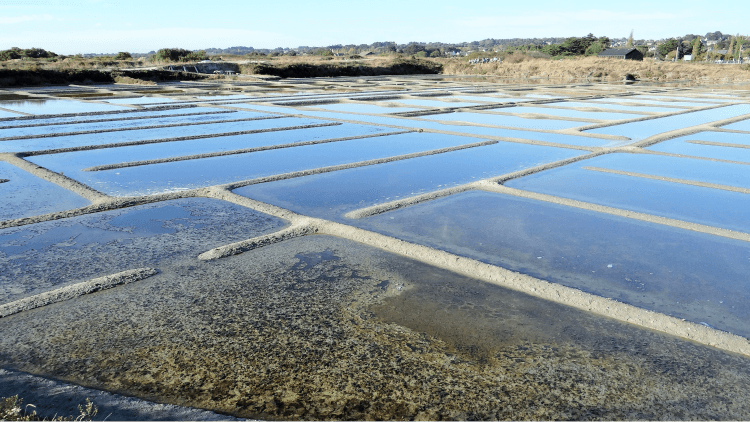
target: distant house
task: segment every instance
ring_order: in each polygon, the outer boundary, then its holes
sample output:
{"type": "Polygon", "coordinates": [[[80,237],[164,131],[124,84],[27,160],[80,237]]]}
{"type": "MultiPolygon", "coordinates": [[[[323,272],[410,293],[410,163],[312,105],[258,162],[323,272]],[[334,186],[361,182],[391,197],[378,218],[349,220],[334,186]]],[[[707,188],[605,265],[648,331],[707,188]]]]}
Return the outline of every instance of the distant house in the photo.
{"type": "Polygon", "coordinates": [[[598,54],[599,57],[615,58],[619,59],[630,60],[643,60],[643,54],[635,48],[621,48],[617,49],[607,49],[598,54]]]}

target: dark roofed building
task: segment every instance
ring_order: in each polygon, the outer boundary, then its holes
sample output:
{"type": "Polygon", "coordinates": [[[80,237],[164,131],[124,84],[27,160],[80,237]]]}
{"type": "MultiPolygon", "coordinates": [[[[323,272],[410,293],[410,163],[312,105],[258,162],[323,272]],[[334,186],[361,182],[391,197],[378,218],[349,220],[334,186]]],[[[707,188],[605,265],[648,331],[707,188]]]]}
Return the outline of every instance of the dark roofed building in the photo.
{"type": "Polygon", "coordinates": [[[607,49],[598,54],[599,57],[605,57],[622,59],[633,60],[643,60],[643,54],[638,50],[634,48],[621,48],[619,49],[607,49]]]}

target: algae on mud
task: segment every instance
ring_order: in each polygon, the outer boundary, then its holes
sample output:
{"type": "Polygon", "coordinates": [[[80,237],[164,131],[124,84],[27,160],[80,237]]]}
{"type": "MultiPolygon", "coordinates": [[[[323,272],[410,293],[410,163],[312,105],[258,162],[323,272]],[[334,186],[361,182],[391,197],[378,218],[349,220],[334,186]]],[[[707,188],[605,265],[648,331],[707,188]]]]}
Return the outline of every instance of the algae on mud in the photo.
{"type": "Polygon", "coordinates": [[[697,344],[581,312],[335,237],[308,236],[216,261],[162,266],[163,273],[138,283],[0,319],[0,363],[4,366],[130,395],[175,404],[188,404],[237,416],[276,419],[506,419],[743,418],[750,410],[743,393],[750,385],[750,363],[745,359],[697,344]]]}

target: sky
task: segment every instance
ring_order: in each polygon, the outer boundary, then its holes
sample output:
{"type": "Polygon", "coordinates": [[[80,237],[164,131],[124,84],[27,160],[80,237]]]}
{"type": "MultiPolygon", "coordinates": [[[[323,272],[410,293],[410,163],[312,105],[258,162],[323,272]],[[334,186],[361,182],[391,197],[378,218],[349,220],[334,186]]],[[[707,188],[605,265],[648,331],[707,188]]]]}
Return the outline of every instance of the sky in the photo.
{"type": "Polygon", "coordinates": [[[368,44],[377,41],[458,43],[486,39],[584,36],[589,33],[612,38],[627,37],[632,29],[635,39],[657,39],[719,31],[728,34],[747,34],[750,8],[745,0],[729,0],[715,4],[697,0],[619,1],[598,2],[537,0],[532,1],[436,0],[262,1],[211,0],[193,1],[136,0],[124,1],[88,0],[0,0],[0,49],[38,47],[61,54],[134,52],[143,53],[167,47],[177,47],[191,50],[240,46],[259,48],[368,44]]]}

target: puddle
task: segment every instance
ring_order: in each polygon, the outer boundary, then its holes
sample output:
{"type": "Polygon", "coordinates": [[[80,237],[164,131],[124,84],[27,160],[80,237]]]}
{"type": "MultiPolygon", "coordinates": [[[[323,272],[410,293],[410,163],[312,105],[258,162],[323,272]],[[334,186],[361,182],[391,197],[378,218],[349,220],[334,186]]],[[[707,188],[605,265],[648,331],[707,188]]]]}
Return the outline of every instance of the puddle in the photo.
{"type": "Polygon", "coordinates": [[[586,123],[549,119],[528,119],[519,117],[480,113],[460,112],[421,116],[419,117],[425,119],[452,122],[459,122],[469,124],[474,124],[522,128],[526,129],[551,130],[564,129],[586,125],[586,123]]]}
{"type": "MultiPolygon", "coordinates": [[[[335,220],[350,224],[352,220],[344,219],[343,214],[353,210],[463,184],[468,183],[583,154],[573,150],[501,142],[497,144],[389,163],[248,186],[236,190],[235,193],[278,206],[306,215],[335,220]]],[[[430,135],[434,137],[446,137],[446,135],[430,135]]],[[[470,138],[463,141],[469,144],[470,138]]]]}
{"type": "Polygon", "coordinates": [[[122,110],[123,107],[98,103],[59,99],[49,100],[35,100],[16,101],[9,103],[0,102],[0,107],[15,111],[38,115],[56,114],[79,113],[105,111],[122,110]]]}
{"type": "Polygon", "coordinates": [[[483,192],[472,192],[452,196],[361,220],[355,220],[356,225],[417,243],[445,250],[599,295],[696,322],[702,322],[746,337],[750,336],[750,295],[746,287],[747,275],[750,270],[750,245],[744,242],[537,201],[483,192]]]}
{"type": "Polygon", "coordinates": [[[392,101],[411,106],[424,106],[434,108],[459,107],[463,107],[481,105],[478,103],[462,102],[433,100],[415,99],[400,99],[392,101]]]}
{"type": "MultiPolygon", "coordinates": [[[[298,171],[388,157],[459,145],[467,143],[466,138],[448,136],[436,138],[427,134],[411,133],[405,134],[289,148],[218,157],[92,172],[81,172],[77,169],[71,169],[69,176],[98,190],[114,196],[137,196],[209,186],[298,171]]],[[[69,168],[67,162],[51,157],[50,162],[42,159],[46,157],[33,158],[35,162],[41,163],[56,171],[69,168]]]]}
{"type": "MultiPolygon", "coordinates": [[[[226,113],[202,115],[182,116],[173,114],[163,117],[158,117],[150,119],[126,120],[120,120],[104,122],[82,123],[62,125],[29,127],[10,129],[4,129],[0,128],[0,137],[7,137],[41,135],[71,132],[99,130],[104,131],[122,128],[132,128],[171,124],[192,123],[239,119],[244,119],[258,117],[259,113],[241,112],[230,112],[226,113]]],[[[160,112],[152,112],[153,115],[160,115],[160,112]]],[[[197,113],[203,111],[199,109],[194,111],[197,113]]]]}
{"type": "Polygon", "coordinates": [[[527,113],[534,113],[552,116],[567,117],[585,119],[616,120],[640,118],[644,115],[603,112],[585,112],[573,110],[550,108],[540,107],[522,106],[520,107],[513,107],[491,110],[495,112],[520,114],[527,113]]]}
{"type": "Polygon", "coordinates": [[[670,419],[742,419],[750,410],[744,393],[750,387],[748,359],[499,288],[353,242],[326,236],[310,236],[273,245],[216,262],[175,265],[150,279],[0,319],[1,364],[6,367],[164,403],[187,405],[247,418],[311,420],[387,420],[416,418],[433,420],[670,419]]]}
{"type": "Polygon", "coordinates": [[[735,130],[750,131],[750,120],[745,120],[738,122],[734,123],[724,126],[722,126],[722,129],[730,129],[735,130]]]}
{"type": "Polygon", "coordinates": [[[421,110],[417,108],[395,107],[387,107],[370,104],[344,103],[340,104],[310,105],[309,107],[312,107],[341,112],[363,113],[370,114],[381,114],[412,111],[421,110]]]}
{"type": "Polygon", "coordinates": [[[92,278],[141,267],[157,267],[192,258],[211,248],[274,231],[285,225],[283,221],[248,209],[221,201],[203,198],[174,200],[88,215],[0,230],[0,304],[92,278]]]}
{"type": "Polygon", "coordinates": [[[249,98],[245,95],[242,95],[238,94],[236,95],[207,95],[195,96],[195,98],[202,100],[215,100],[236,99],[244,99],[249,98]]]}
{"type": "Polygon", "coordinates": [[[744,134],[721,132],[701,132],[694,134],[685,136],[661,142],[645,149],[651,150],[686,155],[726,160],[746,162],[750,163],[750,149],[739,147],[707,145],[691,143],[691,141],[724,143],[750,147],[750,136],[744,134]]]}
{"type": "Polygon", "coordinates": [[[275,145],[300,142],[347,137],[386,132],[386,128],[348,124],[336,126],[287,130],[274,132],[227,136],[181,141],[129,146],[28,157],[28,160],[45,167],[60,170],[71,176],[76,174],[84,178],[87,173],[79,171],[90,167],[127,162],[163,159],[171,157],[177,157],[275,145]]]}
{"type": "MultiPolygon", "coordinates": [[[[35,151],[86,146],[91,145],[101,145],[126,142],[133,142],[178,137],[208,135],[230,132],[255,130],[325,123],[319,120],[304,118],[282,118],[276,119],[222,123],[209,123],[197,125],[133,130],[52,137],[48,138],[38,138],[4,141],[0,142],[0,152],[35,151]]],[[[209,137],[205,142],[211,142],[209,137]]]]}
{"type": "Polygon", "coordinates": [[[0,180],[9,180],[0,184],[0,221],[33,216],[70,209],[82,207],[90,204],[89,201],[63,188],[32,175],[5,162],[0,162],[0,180]]]}
{"type": "Polygon", "coordinates": [[[722,107],[714,109],[687,113],[674,116],[664,117],[645,121],[629,123],[625,124],[590,130],[586,132],[625,136],[637,141],[662,133],[730,118],[750,113],[750,105],[745,104],[722,107]]]}
{"type": "Polygon", "coordinates": [[[585,166],[635,172],[645,174],[706,182],[747,188],[750,183],[750,167],[745,165],[722,163],[691,159],[644,155],[612,154],[590,159],[510,181],[504,184],[509,187],[547,194],[702,224],[750,233],[750,195],[734,192],[617,174],[581,169],[585,166]]]}

